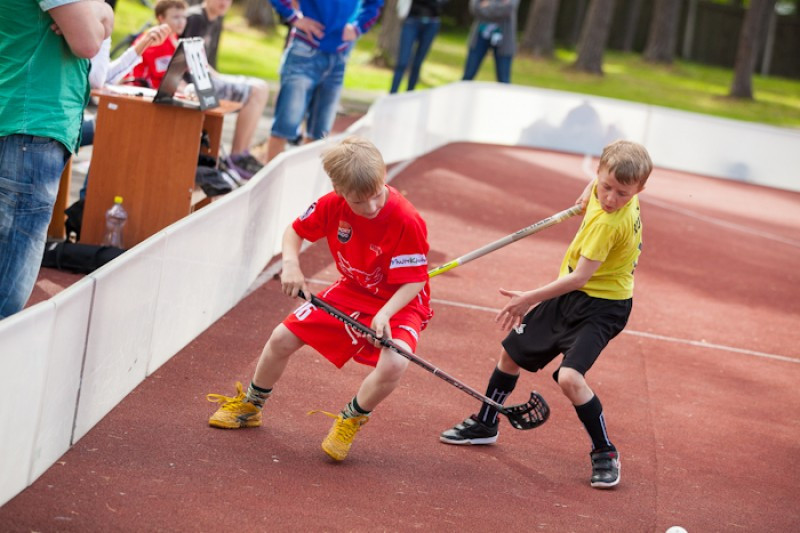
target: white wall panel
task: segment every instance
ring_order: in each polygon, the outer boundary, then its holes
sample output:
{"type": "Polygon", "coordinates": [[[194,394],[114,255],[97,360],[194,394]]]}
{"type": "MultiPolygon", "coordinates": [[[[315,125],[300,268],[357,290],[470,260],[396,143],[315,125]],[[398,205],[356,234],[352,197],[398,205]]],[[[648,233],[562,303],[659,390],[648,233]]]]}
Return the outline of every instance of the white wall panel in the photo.
{"type": "Polygon", "coordinates": [[[245,244],[249,214],[249,191],[243,190],[218,200],[164,230],[163,269],[160,288],[158,292],[152,343],[152,354],[148,368],[149,375],[237,303],[252,280],[247,278],[250,249],[245,244]]]}
{"type": "Polygon", "coordinates": [[[4,319],[0,323],[0,389],[6,399],[0,403],[0,506],[28,486],[30,469],[33,458],[37,421],[45,396],[45,382],[55,315],[55,304],[51,301],[46,301],[32,307],[23,312],[4,319]]]}
{"type": "Polygon", "coordinates": [[[145,378],[150,355],[151,342],[161,281],[162,259],[164,244],[163,234],[158,234],[136,246],[92,274],[96,281],[96,285],[90,322],[82,381],[75,423],[74,441],[79,440],[99,421],[145,378]]]}
{"type": "Polygon", "coordinates": [[[654,107],[646,143],[657,166],[712,176],[732,179],[791,190],[800,191],[800,131],[723,119],[654,107]]]}
{"type": "Polygon", "coordinates": [[[81,371],[85,348],[94,290],[95,280],[91,277],[85,277],[49,300],[55,307],[55,320],[50,343],[45,355],[46,373],[43,389],[45,393],[38,421],[29,482],[33,482],[67,451],[72,443],[72,435],[76,406],[81,379],[81,371]]]}

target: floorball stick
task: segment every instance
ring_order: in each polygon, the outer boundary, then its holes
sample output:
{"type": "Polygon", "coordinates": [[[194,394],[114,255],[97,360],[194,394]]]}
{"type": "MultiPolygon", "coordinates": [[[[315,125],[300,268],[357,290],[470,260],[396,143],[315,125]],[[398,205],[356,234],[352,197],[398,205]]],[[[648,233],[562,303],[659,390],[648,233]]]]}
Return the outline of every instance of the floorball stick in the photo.
{"type": "Polygon", "coordinates": [[[429,277],[433,277],[478,258],[507,245],[559,223],[581,212],[581,208],[578,204],[568,209],[564,210],[524,228],[451,261],[429,271],[429,277]]]}
{"type": "Polygon", "coordinates": [[[483,395],[476,390],[461,382],[427,361],[404,349],[387,339],[378,339],[374,330],[352,318],[313,294],[305,295],[301,290],[298,296],[308,301],[316,307],[324,311],[353,329],[376,340],[383,346],[390,349],[471,396],[493,407],[501,414],[505,416],[514,428],[522,430],[528,430],[538,427],[548,419],[550,412],[549,406],[541,395],[534,391],[527,403],[507,407],[483,395]]]}

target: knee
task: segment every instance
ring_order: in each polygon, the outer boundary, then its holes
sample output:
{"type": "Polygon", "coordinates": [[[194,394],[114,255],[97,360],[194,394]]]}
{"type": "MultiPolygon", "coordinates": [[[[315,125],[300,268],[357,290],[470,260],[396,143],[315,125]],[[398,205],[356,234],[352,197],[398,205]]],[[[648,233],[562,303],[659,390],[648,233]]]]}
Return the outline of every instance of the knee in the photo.
{"type": "Polygon", "coordinates": [[[584,377],[577,370],[563,367],[559,369],[558,376],[558,383],[561,388],[563,393],[569,398],[572,399],[580,396],[587,386],[584,377]]]}
{"type": "Polygon", "coordinates": [[[405,358],[388,349],[384,349],[381,354],[379,363],[377,369],[383,381],[394,382],[399,381],[407,368],[409,361],[405,358]]]}
{"type": "Polygon", "coordinates": [[[273,331],[266,345],[275,357],[289,357],[298,347],[298,338],[282,324],[279,324],[273,331]]]}

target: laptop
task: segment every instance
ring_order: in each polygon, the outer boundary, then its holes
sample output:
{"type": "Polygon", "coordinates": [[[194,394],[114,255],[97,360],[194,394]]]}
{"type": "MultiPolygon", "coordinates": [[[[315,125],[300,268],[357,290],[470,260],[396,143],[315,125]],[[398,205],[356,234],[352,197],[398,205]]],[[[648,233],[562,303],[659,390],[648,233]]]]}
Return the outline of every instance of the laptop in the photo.
{"type": "Polygon", "coordinates": [[[154,103],[206,110],[219,106],[212,80],[208,71],[204,43],[201,38],[188,38],[179,40],[177,47],[171,58],[161,83],[153,98],[154,103]],[[194,85],[197,99],[176,96],[177,89],[187,74],[194,85]]]}

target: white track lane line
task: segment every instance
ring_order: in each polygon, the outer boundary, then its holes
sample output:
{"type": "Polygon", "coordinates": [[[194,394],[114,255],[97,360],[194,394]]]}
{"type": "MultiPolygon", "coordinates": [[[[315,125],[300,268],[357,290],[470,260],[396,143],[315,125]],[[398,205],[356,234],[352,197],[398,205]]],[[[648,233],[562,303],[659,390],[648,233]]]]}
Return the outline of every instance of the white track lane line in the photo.
{"type": "MultiPolygon", "coordinates": [[[[647,195],[644,201],[670,211],[706,222],[712,224],[785,244],[796,248],[800,248],[800,241],[795,240],[771,233],[754,229],[747,226],[725,221],[687,209],[679,207],[663,201],[656,199],[649,195],[647,195]]],[[[591,169],[591,164],[593,160],[592,156],[585,154],[581,168],[582,172],[590,179],[594,179],[596,176],[595,172],[591,169]]]]}
{"type": "MultiPolygon", "coordinates": [[[[721,351],[725,351],[791,363],[800,364],[800,359],[777,354],[773,354],[723,345],[668,336],[626,329],[621,332],[628,335],[687,345],[721,351]]],[[[431,301],[436,304],[462,308],[495,314],[499,313],[500,309],[447,300],[432,298],[431,301]]],[[[308,279],[309,283],[326,286],[333,282],[316,279],[308,279]]]]}

